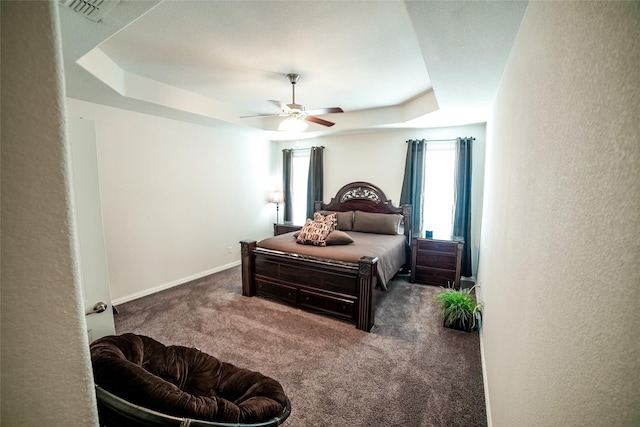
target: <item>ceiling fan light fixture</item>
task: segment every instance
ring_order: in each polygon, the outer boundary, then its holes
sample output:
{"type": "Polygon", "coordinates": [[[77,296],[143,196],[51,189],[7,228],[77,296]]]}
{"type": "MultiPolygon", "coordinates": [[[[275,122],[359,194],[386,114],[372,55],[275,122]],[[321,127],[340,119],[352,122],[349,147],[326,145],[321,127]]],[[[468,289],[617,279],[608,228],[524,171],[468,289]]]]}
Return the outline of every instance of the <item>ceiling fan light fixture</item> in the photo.
{"type": "Polygon", "coordinates": [[[279,124],[278,129],[280,131],[285,131],[302,132],[308,127],[308,123],[304,119],[293,117],[288,117],[279,124]]]}

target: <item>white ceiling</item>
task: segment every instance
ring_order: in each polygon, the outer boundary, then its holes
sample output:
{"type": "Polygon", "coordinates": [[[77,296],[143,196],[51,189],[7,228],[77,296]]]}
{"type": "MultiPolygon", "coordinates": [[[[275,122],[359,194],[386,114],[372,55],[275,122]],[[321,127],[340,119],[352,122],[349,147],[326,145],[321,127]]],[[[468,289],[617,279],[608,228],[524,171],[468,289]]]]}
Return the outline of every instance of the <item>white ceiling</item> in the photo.
{"type": "Polygon", "coordinates": [[[385,1],[141,1],[122,0],[97,23],[65,7],[60,7],[61,26],[67,93],[70,97],[196,123],[258,133],[269,139],[297,139],[335,133],[358,132],[381,127],[428,127],[485,122],[527,3],[515,1],[473,2],[385,1]],[[310,109],[340,106],[346,113],[321,116],[337,124],[329,128],[312,123],[303,136],[276,131],[280,118],[240,118],[247,115],[279,113],[279,109],[267,100],[292,101],[291,85],[285,75],[292,72],[302,75],[296,87],[296,102],[310,109]]]}

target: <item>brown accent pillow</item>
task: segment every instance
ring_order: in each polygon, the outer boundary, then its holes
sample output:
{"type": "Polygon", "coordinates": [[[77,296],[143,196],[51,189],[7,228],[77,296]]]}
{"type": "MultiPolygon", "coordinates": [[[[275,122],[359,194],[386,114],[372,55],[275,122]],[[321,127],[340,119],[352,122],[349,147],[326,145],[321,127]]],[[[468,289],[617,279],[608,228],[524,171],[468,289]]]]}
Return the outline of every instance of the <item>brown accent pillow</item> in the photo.
{"type": "Polygon", "coordinates": [[[399,214],[392,214],[372,213],[360,211],[355,211],[354,216],[354,220],[353,231],[383,234],[398,234],[399,230],[399,226],[403,216],[399,214]]]}
{"type": "Polygon", "coordinates": [[[336,229],[343,231],[351,231],[353,228],[353,219],[354,211],[344,211],[346,212],[338,211],[320,211],[320,213],[324,215],[333,214],[337,214],[337,222],[336,229]]]}
{"type": "Polygon", "coordinates": [[[345,245],[353,243],[353,239],[346,232],[342,231],[336,229],[328,234],[325,240],[327,246],[334,245],[345,245]]]}

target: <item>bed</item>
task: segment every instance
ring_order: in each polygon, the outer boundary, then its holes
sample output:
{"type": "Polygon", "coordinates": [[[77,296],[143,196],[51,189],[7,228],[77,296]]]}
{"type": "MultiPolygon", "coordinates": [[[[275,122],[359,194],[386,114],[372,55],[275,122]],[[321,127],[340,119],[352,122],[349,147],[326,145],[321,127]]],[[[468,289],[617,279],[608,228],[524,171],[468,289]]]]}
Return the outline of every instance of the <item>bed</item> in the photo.
{"type": "Polygon", "coordinates": [[[297,243],[300,237],[294,231],[258,241],[252,240],[241,241],[242,293],[246,297],[259,296],[275,299],[306,310],[334,316],[353,322],[358,329],[369,332],[374,325],[376,301],[394,275],[400,271],[408,271],[410,263],[411,221],[412,209],[410,205],[394,206],[379,187],[367,182],[352,182],[342,187],[329,203],[315,202],[315,212],[326,218],[334,214],[337,218],[336,228],[345,240],[352,239],[352,243],[321,246],[297,243]]]}

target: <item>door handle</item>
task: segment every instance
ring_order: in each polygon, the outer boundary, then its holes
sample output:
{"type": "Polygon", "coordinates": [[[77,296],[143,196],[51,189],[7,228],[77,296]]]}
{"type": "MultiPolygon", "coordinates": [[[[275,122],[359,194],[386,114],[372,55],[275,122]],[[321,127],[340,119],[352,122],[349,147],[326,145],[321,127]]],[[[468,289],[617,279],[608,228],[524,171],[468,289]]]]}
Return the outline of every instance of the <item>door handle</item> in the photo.
{"type": "Polygon", "coordinates": [[[88,311],[84,314],[87,315],[96,314],[104,312],[108,307],[107,303],[101,302],[97,302],[99,303],[96,303],[91,311],[88,311]]]}

